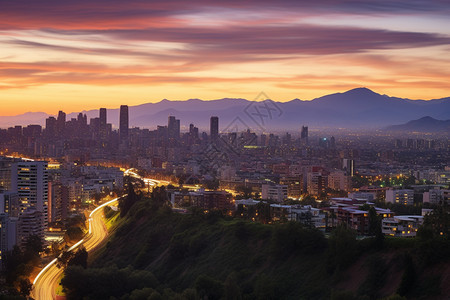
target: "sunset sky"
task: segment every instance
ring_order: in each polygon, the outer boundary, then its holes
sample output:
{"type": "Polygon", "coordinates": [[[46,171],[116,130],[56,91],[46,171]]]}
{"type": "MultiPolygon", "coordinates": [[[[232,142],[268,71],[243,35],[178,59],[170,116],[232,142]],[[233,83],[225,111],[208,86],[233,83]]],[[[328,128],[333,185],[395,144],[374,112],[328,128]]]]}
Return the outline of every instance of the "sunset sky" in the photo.
{"type": "Polygon", "coordinates": [[[54,114],[60,109],[72,112],[102,107],[116,108],[121,104],[133,105],[165,99],[182,100],[191,98],[214,99],[229,97],[253,99],[262,90],[276,101],[286,101],[296,98],[307,100],[327,94],[364,86],[382,94],[417,99],[450,97],[450,5],[448,1],[403,0],[385,1],[318,0],[314,1],[168,1],[162,2],[130,0],[125,1],[105,0],[49,1],[0,0],[0,115],[14,115],[30,111],[42,111],[54,114]]]}

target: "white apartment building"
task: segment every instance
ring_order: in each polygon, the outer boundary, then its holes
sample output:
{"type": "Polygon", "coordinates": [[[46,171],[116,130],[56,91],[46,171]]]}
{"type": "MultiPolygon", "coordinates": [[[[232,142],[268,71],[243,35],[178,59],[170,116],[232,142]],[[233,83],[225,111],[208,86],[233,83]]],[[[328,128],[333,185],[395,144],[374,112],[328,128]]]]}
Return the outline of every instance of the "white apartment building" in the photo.
{"type": "Polygon", "coordinates": [[[277,202],[281,202],[286,199],[287,199],[288,195],[288,189],[287,185],[271,184],[264,184],[262,185],[261,194],[261,198],[264,199],[268,199],[273,200],[277,202]]]}
{"type": "Polygon", "coordinates": [[[48,164],[44,161],[21,161],[11,165],[11,181],[12,191],[18,193],[19,199],[19,205],[21,214],[28,209],[34,209],[42,213],[45,227],[48,223],[48,169],[47,171],[48,164]]]}
{"type": "Polygon", "coordinates": [[[423,216],[417,215],[412,215],[408,216],[404,215],[405,216],[394,216],[391,218],[384,218],[382,221],[382,234],[389,235],[399,237],[415,237],[419,228],[423,223],[423,216]]]}

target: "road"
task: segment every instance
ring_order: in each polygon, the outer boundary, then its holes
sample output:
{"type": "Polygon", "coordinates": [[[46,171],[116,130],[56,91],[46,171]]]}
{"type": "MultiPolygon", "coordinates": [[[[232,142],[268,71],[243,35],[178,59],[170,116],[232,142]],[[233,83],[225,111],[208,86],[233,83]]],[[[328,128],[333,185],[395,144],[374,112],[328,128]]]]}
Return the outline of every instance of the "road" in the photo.
{"type": "MultiPolygon", "coordinates": [[[[63,269],[56,266],[56,258],[46,266],[42,270],[36,277],[33,283],[33,289],[30,296],[37,300],[48,300],[56,298],[56,289],[63,272],[63,269]]],[[[101,243],[107,236],[107,230],[103,221],[103,207],[109,205],[114,204],[120,198],[116,198],[99,206],[90,213],[89,218],[89,233],[81,240],[70,248],[69,252],[83,245],[88,252],[91,251],[101,243]]]]}

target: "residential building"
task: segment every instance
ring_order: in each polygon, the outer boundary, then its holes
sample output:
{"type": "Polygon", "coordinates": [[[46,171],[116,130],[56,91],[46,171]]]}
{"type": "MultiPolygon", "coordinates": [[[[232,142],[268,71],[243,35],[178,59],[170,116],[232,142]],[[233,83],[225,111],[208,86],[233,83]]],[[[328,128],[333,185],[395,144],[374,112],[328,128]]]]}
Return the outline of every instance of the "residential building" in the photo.
{"type": "Polygon", "coordinates": [[[427,192],[423,192],[423,203],[429,203],[434,204],[445,203],[449,204],[450,202],[450,190],[446,189],[431,189],[427,192]]]}
{"type": "Polygon", "coordinates": [[[390,218],[384,218],[382,221],[382,233],[386,235],[394,236],[399,237],[415,237],[419,228],[423,223],[423,216],[415,215],[408,216],[404,215],[405,216],[394,216],[390,218]]]}
{"type": "Polygon", "coordinates": [[[43,241],[44,235],[44,218],[43,214],[39,211],[33,208],[29,208],[19,214],[18,225],[17,243],[20,247],[24,247],[25,243],[30,235],[34,235],[39,236],[43,241]]]}
{"type": "Polygon", "coordinates": [[[44,220],[44,226],[47,226],[48,220],[48,164],[44,161],[21,161],[12,164],[11,168],[12,168],[11,172],[12,192],[18,192],[20,212],[23,212],[28,209],[34,209],[42,213],[44,220]]]}
{"type": "Polygon", "coordinates": [[[413,205],[414,203],[414,191],[411,189],[399,189],[397,190],[391,189],[387,190],[386,191],[386,197],[385,201],[390,203],[408,205],[413,205]]]}
{"type": "Polygon", "coordinates": [[[261,198],[263,199],[272,200],[277,202],[281,202],[288,198],[288,186],[286,185],[274,184],[262,184],[261,189],[261,198]]]}

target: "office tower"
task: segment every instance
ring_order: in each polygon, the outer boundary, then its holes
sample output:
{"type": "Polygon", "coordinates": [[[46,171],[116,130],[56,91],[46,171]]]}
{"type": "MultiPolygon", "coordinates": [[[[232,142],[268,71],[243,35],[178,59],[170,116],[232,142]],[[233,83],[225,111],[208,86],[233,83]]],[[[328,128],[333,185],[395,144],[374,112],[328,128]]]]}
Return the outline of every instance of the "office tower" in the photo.
{"type": "Polygon", "coordinates": [[[84,115],[81,113],[79,113],[77,117],[77,121],[78,121],[80,125],[86,126],[87,124],[87,116],[85,113],[84,115]]]}
{"type": "Polygon", "coordinates": [[[308,144],[308,126],[302,126],[301,133],[301,142],[304,144],[308,144]]]}
{"type": "Polygon", "coordinates": [[[343,159],[342,169],[345,171],[347,176],[354,176],[354,168],[355,168],[354,164],[354,160],[352,159],[343,159]]]}
{"type": "Polygon", "coordinates": [[[106,126],[107,122],[107,112],[106,108],[100,108],[99,112],[100,124],[102,126],[106,126]]]}
{"type": "Polygon", "coordinates": [[[122,142],[126,142],[128,141],[129,121],[129,117],[128,106],[126,105],[121,105],[120,108],[120,124],[119,128],[120,140],[122,142]]]}
{"type": "Polygon", "coordinates": [[[189,134],[190,144],[194,144],[198,141],[199,137],[199,133],[198,128],[193,125],[195,124],[190,124],[189,130],[189,134]]]}
{"type": "Polygon", "coordinates": [[[45,135],[49,138],[51,138],[55,137],[56,134],[57,122],[56,118],[52,117],[50,117],[46,119],[45,135]]]}
{"type": "Polygon", "coordinates": [[[169,116],[168,119],[168,131],[169,139],[178,139],[180,136],[180,120],[175,118],[175,116],[169,116]]]}
{"type": "Polygon", "coordinates": [[[216,116],[212,116],[210,119],[210,136],[211,142],[215,142],[218,139],[219,135],[219,118],[216,116]]]}
{"type": "Polygon", "coordinates": [[[99,126],[98,130],[99,136],[102,141],[106,141],[108,137],[107,115],[107,111],[106,108],[100,108],[99,113],[99,126]]]}
{"type": "Polygon", "coordinates": [[[43,161],[21,161],[12,164],[11,169],[11,179],[12,191],[18,193],[19,197],[19,202],[20,212],[30,209],[34,209],[43,214],[44,227],[47,225],[48,197],[48,177],[47,162],[43,161]]]}
{"type": "Polygon", "coordinates": [[[336,147],[335,138],[334,136],[331,136],[329,143],[329,147],[332,149],[334,149],[336,147]]]}
{"type": "Polygon", "coordinates": [[[59,111],[58,114],[56,128],[57,135],[60,137],[63,136],[65,127],[66,119],[66,113],[62,112],[64,111],[59,111]]]}
{"type": "Polygon", "coordinates": [[[42,131],[42,127],[39,125],[28,125],[28,126],[23,128],[23,133],[24,137],[26,137],[37,138],[41,136],[42,131]]]}
{"type": "Polygon", "coordinates": [[[176,119],[175,128],[175,137],[176,139],[180,138],[180,120],[178,119],[176,119]]]}

